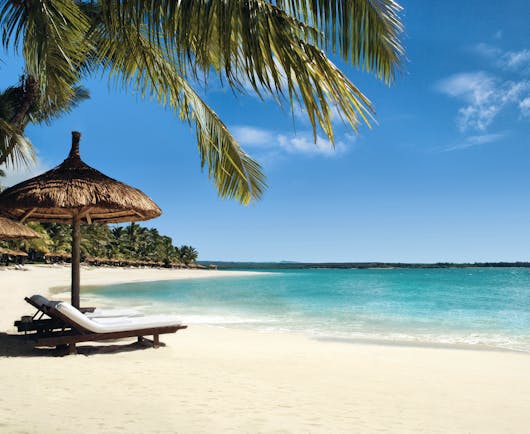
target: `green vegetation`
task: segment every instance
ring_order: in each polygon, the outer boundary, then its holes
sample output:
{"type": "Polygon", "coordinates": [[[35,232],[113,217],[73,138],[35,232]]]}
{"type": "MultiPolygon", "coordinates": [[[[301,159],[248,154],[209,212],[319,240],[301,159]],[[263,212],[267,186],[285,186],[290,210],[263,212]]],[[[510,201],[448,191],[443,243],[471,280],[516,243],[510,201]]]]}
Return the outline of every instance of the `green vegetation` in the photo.
{"type": "MultiPolygon", "coordinates": [[[[85,260],[104,259],[137,261],[145,263],[149,262],[169,264],[182,264],[187,265],[194,264],[198,256],[197,250],[190,246],[174,246],[170,237],[159,234],[157,229],[149,229],[133,223],[127,226],[89,225],[81,225],[82,240],[81,245],[82,256],[85,260]]],[[[71,227],[67,225],[54,223],[31,223],[27,224],[43,236],[39,239],[27,240],[15,240],[0,242],[0,246],[13,250],[21,250],[27,252],[30,258],[34,260],[43,260],[45,254],[55,253],[67,256],[71,253],[71,227]]]]}
{"type": "Polygon", "coordinates": [[[19,1],[0,1],[0,29],[3,47],[22,55],[25,63],[20,84],[4,91],[0,107],[0,164],[31,160],[33,149],[23,130],[28,122],[45,122],[71,108],[87,95],[79,85],[86,76],[106,76],[110,82],[142,97],[156,100],[195,128],[200,159],[222,198],[234,198],[244,204],[260,198],[266,185],[261,166],[247,155],[215,112],[202,98],[197,88],[214,76],[237,93],[246,93],[249,88],[262,97],[270,96],[281,105],[294,110],[302,109],[312,125],[315,143],[319,127],[333,143],[332,109],[336,108],[344,121],[355,131],[361,121],[368,123],[374,111],[371,103],[328,57],[326,52],[339,56],[346,63],[371,73],[388,84],[392,83],[402,60],[403,53],[399,38],[402,28],[399,16],[400,6],[392,0],[162,0],[126,2],[113,0],[59,0],[19,1]]]}

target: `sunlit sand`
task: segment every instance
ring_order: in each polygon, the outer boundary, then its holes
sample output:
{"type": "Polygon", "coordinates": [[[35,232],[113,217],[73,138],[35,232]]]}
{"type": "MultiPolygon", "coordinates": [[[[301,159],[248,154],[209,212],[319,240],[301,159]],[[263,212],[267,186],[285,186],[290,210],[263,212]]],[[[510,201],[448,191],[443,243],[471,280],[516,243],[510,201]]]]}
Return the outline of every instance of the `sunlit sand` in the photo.
{"type": "MultiPolygon", "coordinates": [[[[2,302],[0,306],[0,369],[3,374],[0,384],[0,432],[221,432],[297,432],[486,433],[527,432],[530,408],[530,355],[523,353],[325,342],[285,333],[268,333],[198,326],[161,338],[166,345],[158,350],[136,346],[133,339],[101,344],[79,344],[79,355],[55,358],[53,350],[34,350],[31,345],[14,338],[13,320],[33,310],[22,298],[37,292],[47,296],[49,287],[69,286],[69,267],[30,267],[30,271],[0,271],[2,302]]],[[[92,268],[82,270],[83,285],[244,274],[237,272],[197,270],[173,270],[92,268]]],[[[91,303],[82,297],[83,305],[91,303]]]]}

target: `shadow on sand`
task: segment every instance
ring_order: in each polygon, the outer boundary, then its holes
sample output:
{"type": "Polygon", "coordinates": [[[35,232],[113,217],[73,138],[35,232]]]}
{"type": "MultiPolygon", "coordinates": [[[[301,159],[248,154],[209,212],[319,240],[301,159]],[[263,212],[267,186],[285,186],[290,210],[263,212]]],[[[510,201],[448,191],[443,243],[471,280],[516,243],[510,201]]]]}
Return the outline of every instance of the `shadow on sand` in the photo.
{"type": "MultiPolygon", "coordinates": [[[[10,334],[3,332],[0,335],[0,357],[60,357],[68,355],[67,348],[34,348],[34,342],[27,337],[22,335],[10,334]]],[[[152,349],[152,345],[147,342],[135,342],[127,344],[93,345],[77,345],[77,354],[88,356],[99,354],[112,354],[148,349],[152,349]]],[[[161,347],[166,345],[160,342],[161,347]]]]}

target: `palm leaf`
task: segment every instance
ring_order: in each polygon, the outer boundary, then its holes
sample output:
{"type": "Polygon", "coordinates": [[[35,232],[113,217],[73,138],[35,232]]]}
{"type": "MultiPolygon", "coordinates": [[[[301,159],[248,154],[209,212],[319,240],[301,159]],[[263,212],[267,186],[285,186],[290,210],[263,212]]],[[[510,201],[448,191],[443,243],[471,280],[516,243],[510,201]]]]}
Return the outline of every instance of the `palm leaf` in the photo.
{"type": "Polygon", "coordinates": [[[258,163],[245,153],[214,111],[207,105],[184,77],[163,54],[161,50],[133,26],[121,26],[119,35],[115,33],[110,37],[103,26],[93,32],[92,37],[96,44],[95,54],[113,78],[127,88],[133,86],[144,96],[155,98],[162,104],[176,111],[182,119],[194,124],[196,129],[197,140],[202,166],[208,165],[208,174],[214,181],[220,196],[224,198],[235,198],[245,204],[261,197],[265,185],[264,176],[258,163]]]}
{"type": "Polygon", "coordinates": [[[59,105],[73,98],[75,85],[80,80],[80,71],[79,67],[85,59],[89,46],[85,37],[89,24],[87,17],[81,11],[73,0],[42,0],[21,2],[9,1],[4,1],[0,11],[0,25],[3,29],[2,38],[3,45],[7,48],[11,47],[18,50],[22,44],[22,52],[24,56],[26,73],[36,79],[40,90],[41,105],[59,105]]]}
{"type": "Polygon", "coordinates": [[[75,86],[72,90],[72,97],[68,100],[53,100],[44,105],[40,98],[31,102],[25,107],[26,91],[23,77],[19,86],[10,87],[0,93],[0,165],[5,163],[14,167],[22,165],[30,166],[35,160],[35,155],[33,147],[30,141],[24,134],[24,130],[28,123],[49,123],[54,119],[70,111],[82,101],[89,97],[87,90],[79,86],[75,86]]]}
{"type": "Polygon", "coordinates": [[[322,31],[317,42],[319,47],[341,55],[343,59],[370,72],[375,72],[378,78],[390,82],[394,80],[395,72],[400,66],[404,52],[399,39],[403,27],[398,15],[402,8],[394,0],[277,0],[276,4],[281,8],[304,22],[309,22],[322,31]]]}
{"type": "Polygon", "coordinates": [[[26,165],[28,166],[35,161],[35,155],[33,147],[28,138],[24,136],[23,132],[9,123],[2,119],[0,119],[0,161],[13,167],[21,165],[26,165]]]}
{"type": "MultiPolygon", "coordinates": [[[[241,90],[250,85],[258,94],[267,93],[280,102],[287,101],[293,109],[299,102],[303,105],[312,124],[315,142],[319,125],[333,142],[333,128],[331,122],[331,106],[337,107],[346,122],[356,129],[361,119],[368,123],[372,106],[368,100],[327,57],[318,45],[312,44],[321,39],[317,30],[273,4],[264,0],[227,0],[214,2],[206,0],[182,0],[178,2],[167,0],[147,0],[142,2],[126,2],[112,1],[102,2],[102,17],[109,35],[117,35],[124,26],[132,26],[145,36],[153,46],[160,47],[165,58],[176,66],[182,75],[203,73],[206,77],[213,68],[233,89],[241,90]]],[[[379,54],[390,66],[395,64],[393,54],[380,49],[379,54]]],[[[362,10],[356,12],[348,12],[347,17],[363,22],[362,10]]],[[[363,56],[362,46],[369,44],[365,38],[358,55],[363,56]]],[[[342,23],[337,25],[342,30],[342,23]]]]}
{"type": "Polygon", "coordinates": [[[0,1],[0,22],[3,46],[22,50],[26,63],[26,73],[38,81],[40,92],[39,106],[46,119],[54,108],[66,106],[75,99],[76,86],[84,73],[97,71],[102,67],[113,78],[179,113],[182,118],[195,125],[202,165],[206,165],[222,197],[234,197],[245,203],[260,197],[265,184],[260,167],[239,146],[216,114],[200,97],[190,84],[190,80],[203,79],[207,83],[209,75],[214,73],[234,90],[243,92],[250,87],[260,96],[270,95],[281,104],[288,104],[292,109],[299,104],[303,106],[312,125],[315,142],[319,126],[333,143],[332,107],[337,107],[344,120],[356,130],[361,120],[369,124],[374,108],[360,90],[326,57],[325,50],[329,50],[358,67],[373,73],[387,83],[392,82],[401,62],[403,52],[399,39],[402,27],[398,14],[401,8],[392,0],[147,0],[140,1],[104,0],[95,1],[42,0],[38,1],[0,1]]]}

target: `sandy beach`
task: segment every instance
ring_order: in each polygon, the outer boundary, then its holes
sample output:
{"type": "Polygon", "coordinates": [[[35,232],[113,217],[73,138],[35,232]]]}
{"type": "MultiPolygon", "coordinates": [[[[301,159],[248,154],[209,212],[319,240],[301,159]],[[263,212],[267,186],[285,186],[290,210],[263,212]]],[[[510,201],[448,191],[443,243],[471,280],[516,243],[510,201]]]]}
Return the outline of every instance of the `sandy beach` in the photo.
{"type": "MultiPolygon", "coordinates": [[[[138,433],[287,432],[412,433],[527,433],[530,410],[530,354],[510,352],[348,343],[321,341],[285,333],[267,333],[198,326],[161,338],[167,345],[157,350],[140,349],[128,339],[99,346],[81,343],[78,356],[54,357],[51,350],[36,350],[14,338],[13,320],[33,310],[22,299],[37,292],[47,296],[50,287],[68,286],[70,278],[68,267],[30,267],[30,271],[0,271],[2,302],[0,306],[0,432],[46,433],[51,432],[138,433]]],[[[82,269],[83,285],[188,278],[204,278],[231,274],[223,271],[134,269],[82,269]]],[[[91,301],[81,298],[85,306],[91,301]]]]}

